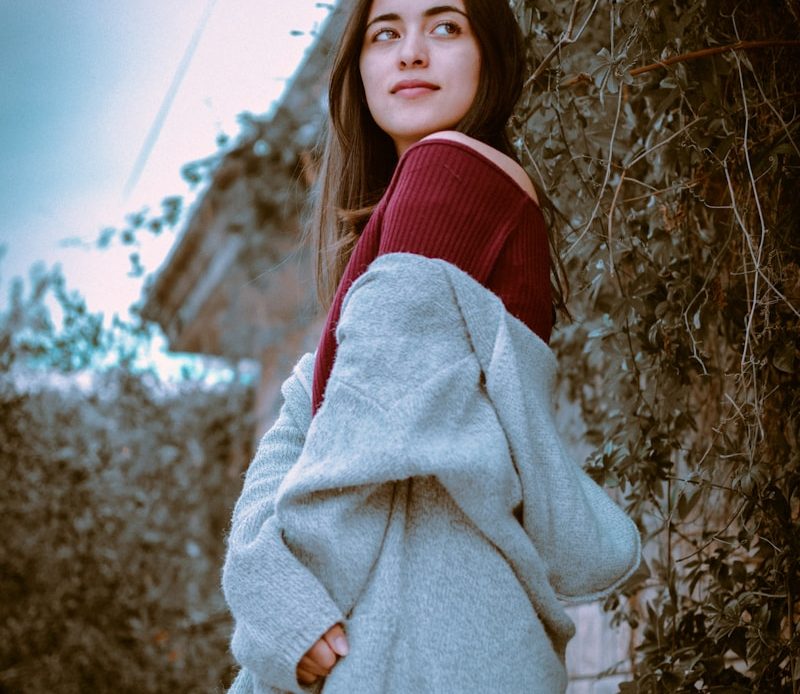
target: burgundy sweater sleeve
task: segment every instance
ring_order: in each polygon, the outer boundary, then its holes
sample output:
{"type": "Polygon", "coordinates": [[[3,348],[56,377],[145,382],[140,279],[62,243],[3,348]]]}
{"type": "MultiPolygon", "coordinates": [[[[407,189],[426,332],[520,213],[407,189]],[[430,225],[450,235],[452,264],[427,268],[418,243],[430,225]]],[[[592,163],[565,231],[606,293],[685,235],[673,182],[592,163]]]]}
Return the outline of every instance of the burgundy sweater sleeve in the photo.
{"type": "Polygon", "coordinates": [[[515,227],[529,197],[503,170],[471,148],[451,140],[425,140],[411,148],[402,159],[389,190],[381,221],[379,255],[394,252],[408,252],[448,261],[469,274],[484,285],[509,235],[515,227]]]}
{"type": "Polygon", "coordinates": [[[532,204],[530,214],[523,215],[519,224],[510,234],[486,282],[487,287],[502,299],[507,311],[523,322],[544,341],[548,344],[554,321],[554,313],[550,280],[551,268],[549,241],[544,219],[538,206],[532,204]]]}

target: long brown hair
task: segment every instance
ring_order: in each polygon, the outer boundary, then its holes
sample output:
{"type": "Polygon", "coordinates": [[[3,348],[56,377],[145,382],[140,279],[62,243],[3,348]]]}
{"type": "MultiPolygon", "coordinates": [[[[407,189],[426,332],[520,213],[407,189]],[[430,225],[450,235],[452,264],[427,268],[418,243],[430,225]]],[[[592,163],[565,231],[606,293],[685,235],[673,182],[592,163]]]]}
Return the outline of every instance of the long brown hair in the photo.
{"type": "MultiPolygon", "coordinates": [[[[359,66],[364,34],[373,0],[352,0],[353,6],[334,59],[328,90],[329,116],[322,153],[310,229],[315,253],[315,271],[319,298],[324,308],[329,306],[353,249],[368,219],[387,187],[398,160],[394,142],[375,122],[368,107],[359,66]]],[[[464,0],[465,9],[480,50],[481,66],[476,96],[468,112],[453,129],[480,140],[519,162],[517,155],[509,140],[507,125],[522,91],[526,69],[524,37],[507,0],[464,0]]],[[[553,295],[555,308],[564,309],[566,284],[560,259],[554,249],[551,231],[550,238],[553,295]]],[[[546,217],[551,217],[549,204],[537,186],[539,200],[546,217]]]]}

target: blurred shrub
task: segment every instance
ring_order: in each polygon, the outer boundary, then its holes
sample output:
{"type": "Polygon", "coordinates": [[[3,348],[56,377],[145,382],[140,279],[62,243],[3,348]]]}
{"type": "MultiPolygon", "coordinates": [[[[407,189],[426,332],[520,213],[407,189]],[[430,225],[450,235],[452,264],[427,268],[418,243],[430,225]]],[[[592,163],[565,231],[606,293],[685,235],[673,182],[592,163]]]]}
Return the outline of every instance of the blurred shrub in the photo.
{"type": "MultiPolygon", "coordinates": [[[[84,334],[97,320],[60,302],[70,319],[57,331],[43,302],[51,283],[40,273],[27,300],[19,290],[10,309],[0,315],[0,337],[5,359],[0,372],[0,506],[3,522],[3,542],[0,548],[0,692],[48,693],[155,692],[211,692],[229,684],[232,662],[227,650],[231,627],[218,585],[224,535],[239,486],[238,479],[250,455],[251,392],[239,383],[213,386],[189,382],[167,386],[152,375],[115,367],[91,378],[59,375],[53,368],[59,351],[98,349],[97,345],[64,338],[64,330],[84,334]]],[[[91,360],[85,355],[66,363],[81,364],[91,360]]]]}

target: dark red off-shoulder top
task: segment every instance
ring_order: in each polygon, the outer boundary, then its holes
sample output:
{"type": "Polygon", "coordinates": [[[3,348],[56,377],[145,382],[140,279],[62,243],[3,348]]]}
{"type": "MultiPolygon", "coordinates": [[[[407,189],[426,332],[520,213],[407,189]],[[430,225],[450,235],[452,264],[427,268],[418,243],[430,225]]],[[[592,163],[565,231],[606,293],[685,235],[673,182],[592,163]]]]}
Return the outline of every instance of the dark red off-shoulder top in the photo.
{"type": "Polygon", "coordinates": [[[327,317],[316,355],[312,401],[314,413],[319,409],[336,354],[335,334],[343,300],[350,286],[378,255],[395,252],[407,252],[444,260],[454,264],[497,295],[510,313],[523,322],[545,342],[549,341],[553,321],[548,240],[544,220],[537,204],[501,167],[469,146],[450,140],[432,138],[413,144],[400,159],[389,186],[368,221],[346,267],[327,317]]]}

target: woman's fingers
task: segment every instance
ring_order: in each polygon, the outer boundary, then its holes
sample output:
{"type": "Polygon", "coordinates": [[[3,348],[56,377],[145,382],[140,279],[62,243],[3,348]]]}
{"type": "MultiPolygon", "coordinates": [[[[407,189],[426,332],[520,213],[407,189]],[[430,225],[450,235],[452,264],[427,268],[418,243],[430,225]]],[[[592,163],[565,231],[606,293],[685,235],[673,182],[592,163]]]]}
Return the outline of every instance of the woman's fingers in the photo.
{"type": "Polygon", "coordinates": [[[349,652],[349,644],[343,629],[341,625],[337,623],[326,632],[323,637],[333,651],[340,656],[346,656],[349,652]]]}
{"type": "Polygon", "coordinates": [[[339,656],[345,656],[349,651],[349,645],[343,628],[340,624],[336,624],[323,635],[304,655],[297,667],[297,679],[303,684],[311,684],[319,677],[326,677],[336,663],[339,656]]]}
{"type": "Polygon", "coordinates": [[[325,668],[306,655],[300,660],[299,666],[307,672],[313,674],[320,676],[328,676],[330,669],[325,668]]]}
{"type": "Polygon", "coordinates": [[[297,672],[297,678],[299,682],[305,685],[312,683],[318,679],[318,675],[311,673],[299,666],[298,665],[297,672]]]}
{"type": "Polygon", "coordinates": [[[310,659],[319,666],[328,671],[336,664],[337,659],[337,655],[323,637],[318,640],[304,656],[310,659]]]}

